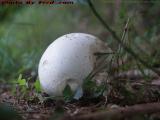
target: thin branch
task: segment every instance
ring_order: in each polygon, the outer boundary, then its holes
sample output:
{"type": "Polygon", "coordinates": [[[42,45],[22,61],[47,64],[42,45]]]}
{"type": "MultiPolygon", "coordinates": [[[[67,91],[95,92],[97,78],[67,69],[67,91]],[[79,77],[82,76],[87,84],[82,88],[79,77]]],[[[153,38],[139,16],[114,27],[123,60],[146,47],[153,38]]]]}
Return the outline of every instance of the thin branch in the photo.
{"type": "Polygon", "coordinates": [[[158,78],[159,76],[149,69],[144,69],[144,73],[143,75],[142,73],[139,69],[135,69],[133,70],[125,71],[121,72],[118,74],[112,77],[115,79],[128,79],[126,78],[131,79],[135,79],[133,80],[137,79],[144,78],[144,74],[149,77],[150,78],[154,79],[152,78],[158,78]]]}
{"type": "MultiPolygon", "coordinates": [[[[130,20],[130,16],[127,20],[126,24],[124,28],[123,35],[122,33],[121,43],[122,41],[125,45],[125,40],[126,34],[128,30],[128,25],[130,20]]],[[[119,44],[119,48],[118,51],[121,52],[121,44],[119,44]]]]}
{"type": "Polygon", "coordinates": [[[121,43],[121,45],[133,58],[137,60],[145,66],[153,71],[160,76],[160,72],[156,69],[154,68],[149,64],[141,58],[130,48],[122,42],[121,41],[121,40],[117,35],[109,26],[98,13],[94,7],[91,1],[92,0],[87,0],[88,3],[93,13],[96,17],[101,23],[111,34],[115,41],[116,40],[120,45],[121,43]]]}
{"type": "MultiPolygon", "coordinates": [[[[123,64],[123,59],[126,57],[122,57],[123,50],[121,44],[119,44],[119,45],[115,59],[119,68],[120,64],[119,66],[119,61],[122,61],[122,66],[123,64]]],[[[130,16],[127,20],[126,25],[125,25],[123,33],[121,38],[121,42],[125,44],[126,44],[125,40],[126,36],[126,34],[128,31],[128,25],[130,20],[130,16]]],[[[117,74],[119,71],[119,69],[117,69],[117,74]]],[[[126,55],[127,55],[127,54],[126,53],[126,55]]]]}
{"type": "Polygon", "coordinates": [[[65,116],[65,117],[61,119],[64,120],[118,120],[137,115],[149,114],[156,113],[160,112],[160,102],[156,102],[158,103],[151,103],[143,104],[139,104],[127,107],[112,108],[111,110],[103,111],[102,112],[90,113],[83,115],[71,116],[73,117],[69,116],[65,116]]]}

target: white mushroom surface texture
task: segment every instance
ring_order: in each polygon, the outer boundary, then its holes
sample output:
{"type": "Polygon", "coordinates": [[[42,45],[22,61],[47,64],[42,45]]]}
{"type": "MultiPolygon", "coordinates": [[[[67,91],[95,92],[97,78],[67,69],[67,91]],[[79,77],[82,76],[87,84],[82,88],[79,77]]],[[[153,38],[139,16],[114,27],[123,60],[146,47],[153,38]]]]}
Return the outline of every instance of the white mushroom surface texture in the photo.
{"type": "Polygon", "coordinates": [[[41,58],[39,63],[38,72],[40,83],[44,91],[48,94],[52,96],[58,97],[63,96],[63,91],[67,84],[68,85],[69,85],[72,91],[75,92],[78,88],[82,86],[84,80],[94,68],[96,63],[96,56],[93,54],[97,53],[110,52],[111,50],[107,45],[107,44],[100,40],[96,37],[92,35],[83,33],[72,33],[61,36],[57,39],[51,43],[47,49],[46,49],[41,58]]]}

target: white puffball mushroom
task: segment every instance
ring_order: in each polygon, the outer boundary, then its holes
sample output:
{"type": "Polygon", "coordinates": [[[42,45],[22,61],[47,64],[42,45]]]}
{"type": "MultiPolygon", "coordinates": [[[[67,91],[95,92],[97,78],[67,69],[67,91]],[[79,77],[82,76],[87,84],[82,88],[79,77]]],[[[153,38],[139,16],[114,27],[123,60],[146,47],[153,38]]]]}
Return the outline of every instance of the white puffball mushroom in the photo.
{"type": "Polygon", "coordinates": [[[69,85],[72,91],[74,92],[78,89],[77,88],[82,86],[83,81],[95,67],[96,57],[93,53],[100,52],[110,52],[111,50],[107,45],[107,44],[100,40],[96,37],[95,36],[83,33],[72,33],[61,36],[52,43],[49,46],[43,54],[40,60],[38,71],[40,83],[44,91],[48,94],[54,96],[59,97],[63,95],[63,91],[67,84],[68,85],[69,85]]]}

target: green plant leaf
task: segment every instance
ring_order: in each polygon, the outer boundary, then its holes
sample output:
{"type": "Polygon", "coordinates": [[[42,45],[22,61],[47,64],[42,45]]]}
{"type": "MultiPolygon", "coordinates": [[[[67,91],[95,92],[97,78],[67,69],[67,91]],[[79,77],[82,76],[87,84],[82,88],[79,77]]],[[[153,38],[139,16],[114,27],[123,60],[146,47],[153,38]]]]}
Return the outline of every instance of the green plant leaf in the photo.
{"type": "Polygon", "coordinates": [[[18,81],[22,79],[22,74],[20,74],[18,78],[18,81]]]}
{"type": "Polygon", "coordinates": [[[103,95],[103,94],[106,89],[107,91],[106,86],[107,85],[103,84],[99,86],[96,86],[95,90],[94,97],[99,97],[97,96],[103,95]]]}
{"type": "Polygon", "coordinates": [[[63,91],[63,96],[65,101],[67,102],[71,100],[71,98],[72,100],[74,95],[69,85],[67,84],[63,91]]]}
{"type": "Polygon", "coordinates": [[[26,79],[22,79],[22,74],[20,74],[17,81],[19,86],[27,86],[27,84],[26,79]]]}
{"type": "Polygon", "coordinates": [[[88,91],[94,91],[94,89],[96,85],[95,81],[89,80],[85,80],[83,86],[84,89],[88,91]]]}
{"type": "Polygon", "coordinates": [[[22,80],[18,80],[18,84],[21,86],[25,85],[23,86],[25,86],[26,84],[26,80],[24,79],[20,79],[22,80]]]}
{"type": "Polygon", "coordinates": [[[83,88],[86,93],[87,91],[88,96],[86,97],[95,97],[95,98],[100,96],[104,94],[102,93],[106,90],[106,86],[107,85],[103,84],[99,86],[97,85],[95,81],[91,80],[90,81],[89,79],[85,81],[83,85],[83,88]]]}
{"type": "Polygon", "coordinates": [[[34,84],[34,87],[37,92],[41,92],[41,88],[40,81],[37,79],[34,84]]]}

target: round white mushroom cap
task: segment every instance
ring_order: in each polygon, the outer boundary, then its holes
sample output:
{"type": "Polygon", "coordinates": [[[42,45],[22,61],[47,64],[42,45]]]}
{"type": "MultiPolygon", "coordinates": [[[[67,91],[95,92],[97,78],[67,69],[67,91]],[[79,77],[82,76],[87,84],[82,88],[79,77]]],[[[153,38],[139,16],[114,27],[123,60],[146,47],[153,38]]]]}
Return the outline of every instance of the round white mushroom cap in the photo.
{"type": "Polygon", "coordinates": [[[42,56],[39,65],[38,72],[41,85],[45,92],[50,95],[55,96],[61,96],[63,95],[63,91],[67,84],[68,85],[69,85],[72,91],[76,91],[79,86],[80,88],[83,82],[83,81],[89,74],[94,68],[96,60],[96,55],[95,57],[94,53],[99,52],[107,52],[112,50],[103,42],[96,37],[95,36],[83,33],[72,33],[61,36],[57,39],[52,43],[51,43],[42,56]]]}

